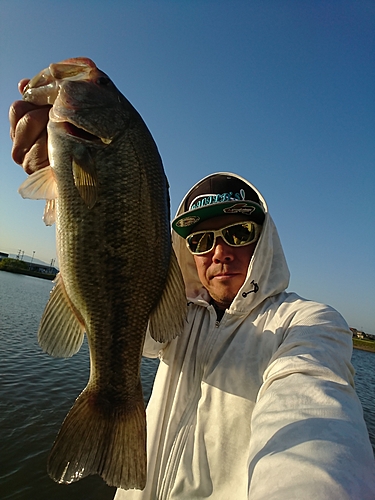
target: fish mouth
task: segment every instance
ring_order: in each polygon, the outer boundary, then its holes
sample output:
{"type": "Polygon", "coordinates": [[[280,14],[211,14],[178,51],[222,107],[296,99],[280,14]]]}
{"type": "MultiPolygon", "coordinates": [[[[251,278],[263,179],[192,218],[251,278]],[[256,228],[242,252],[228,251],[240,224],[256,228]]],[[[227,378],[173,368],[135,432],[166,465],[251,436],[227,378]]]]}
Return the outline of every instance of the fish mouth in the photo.
{"type": "Polygon", "coordinates": [[[64,126],[63,127],[66,133],[70,136],[78,139],[82,141],[99,144],[103,144],[107,145],[111,143],[112,139],[107,138],[103,138],[93,134],[84,129],[77,126],[70,122],[65,122],[60,122],[60,126],[64,126]]]}

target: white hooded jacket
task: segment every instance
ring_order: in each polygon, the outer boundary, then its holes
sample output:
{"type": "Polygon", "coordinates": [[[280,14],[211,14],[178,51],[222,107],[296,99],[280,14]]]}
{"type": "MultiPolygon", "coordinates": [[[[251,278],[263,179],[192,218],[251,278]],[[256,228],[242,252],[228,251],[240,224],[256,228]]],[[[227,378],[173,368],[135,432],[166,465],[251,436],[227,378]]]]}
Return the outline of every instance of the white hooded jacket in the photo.
{"type": "Polygon", "coordinates": [[[145,490],[118,490],[114,500],[188,500],[197,499],[228,500],[289,500],[294,499],[375,500],[375,467],[373,454],[360,403],[353,387],[353,369],[350,362],[352,350],[351,332],[341,315],[329,306],[306,300],[293,293],[287,293],[289,273],[277,231],[261,194],[249,183],[258,194],[266,214],[262,232],[249,266],[246,281],[219,323],[206,291],[200,283],[192,256],[186,247],[185,240],[174,233],[174,247],[184,276],[189,303],[187,324],[184,333],[168,345],[159,344],[147,337],[144,354],[150,357],[159,356],[161,360],[147,412],[148,431],[148,478],[145,490]]]}

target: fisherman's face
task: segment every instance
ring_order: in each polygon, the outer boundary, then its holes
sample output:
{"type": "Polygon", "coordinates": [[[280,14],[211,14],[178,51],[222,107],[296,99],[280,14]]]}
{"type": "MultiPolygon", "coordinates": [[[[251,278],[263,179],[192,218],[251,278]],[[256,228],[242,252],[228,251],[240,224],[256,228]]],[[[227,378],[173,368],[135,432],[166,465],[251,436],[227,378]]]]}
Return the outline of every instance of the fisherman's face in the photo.
{"type": "MultiPolygon", "coordinates": [[[[256,246],[257,241],[246,246],[233,247],[227,244],[221,237],[217,237],[215,245],[211,251],[202,255],[194,255],[194,258],[199,278],[202,284],[207,290],[214,301],[219,308],[224,309],[228,308],[242,286],[246,278],[248,267],[256,246]]],[[[220,229],[233,223],[239,222],[244,220],[244,215],[224,215],[201,222],[194,227],[194,231],[220,229]]]]}

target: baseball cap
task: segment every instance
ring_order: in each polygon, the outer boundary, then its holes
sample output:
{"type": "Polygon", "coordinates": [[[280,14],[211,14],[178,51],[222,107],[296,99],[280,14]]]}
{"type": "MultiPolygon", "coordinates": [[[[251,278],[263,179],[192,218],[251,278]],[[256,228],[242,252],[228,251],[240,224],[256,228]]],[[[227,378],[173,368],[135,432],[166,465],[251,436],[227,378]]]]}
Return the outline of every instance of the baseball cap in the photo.
{"type": "Polygon", "coordinates": [[[185,238],[193,231],[195,225],[203,221],[217,216],[233,214],[241,214],[245,216],[247,220],[251,220],[259,224],[263,224],[265,216],[264,211],[261,206],[258,194],[245,182],[240,178],[226,174],[217,173],[205,178],[192,189],[188,194],[185,200],[183,207],[184,212],[172,221],[172,227],[179,235],[185,238]]]}

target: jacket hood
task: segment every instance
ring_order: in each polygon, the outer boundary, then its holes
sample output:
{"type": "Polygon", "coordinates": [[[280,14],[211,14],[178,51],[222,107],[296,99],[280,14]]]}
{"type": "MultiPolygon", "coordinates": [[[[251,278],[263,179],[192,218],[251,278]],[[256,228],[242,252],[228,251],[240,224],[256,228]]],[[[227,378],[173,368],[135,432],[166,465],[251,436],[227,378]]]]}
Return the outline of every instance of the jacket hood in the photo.
{"type": "MultiPolygon", "coordinates": [[[[229,312],[248,313],[266,299],[285,290],[289,283],[289,271],[276,227],[268,211],[267,203],[258,189],[245,179],[236,174],[225,172],[219,172],[219,174],[234,176],[245,182],[258,194],[261,205],[265,213],[265,218],[261,234],[248,268],[247,276],[243,285],[229,308],[229,312]]],[[[187,248],[185,239],[172,230],[172,240],[174,248],[185,282],[187,296],[189,300],[199,300],[210,301],[209,295],[199,280],[193,256],[187,248]]],[[[176,218],[183,213],[186,199],[198,183],[186,194],[177,211],[176,218]]]]}

